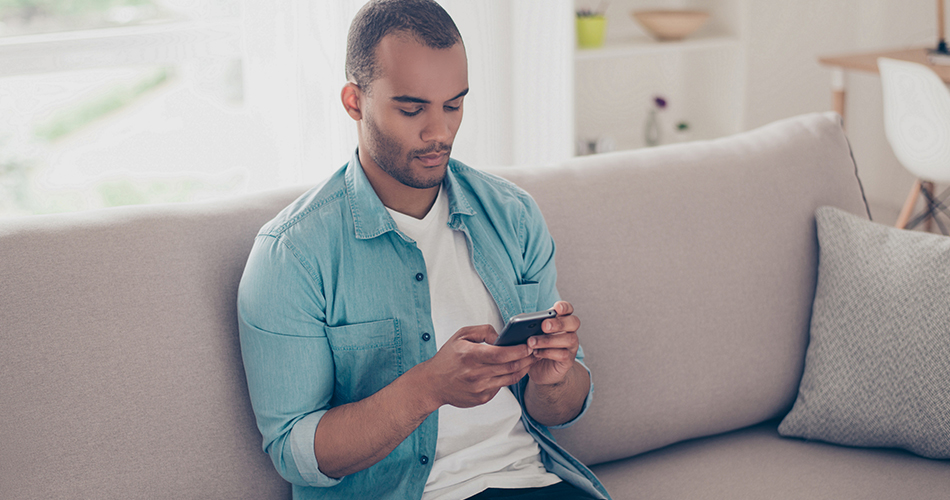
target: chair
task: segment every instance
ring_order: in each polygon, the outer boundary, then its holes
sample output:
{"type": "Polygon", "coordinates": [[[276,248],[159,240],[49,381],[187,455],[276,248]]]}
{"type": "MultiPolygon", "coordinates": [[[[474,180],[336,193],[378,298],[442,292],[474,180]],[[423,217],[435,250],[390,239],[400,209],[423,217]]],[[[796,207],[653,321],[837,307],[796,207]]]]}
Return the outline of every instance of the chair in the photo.
{"type": "Polygon", "coordinates": [[[935,196],[934,183],[950,183],[950,90],[930,68],[922,64],[879,57],[878,62],[882,85],[885,134],[898,160],[917,179],[901,211],[896,224],[898,228],[912,228],[926,220],[926,230],[930,230],[932,222],[937,224],[943,234],[948,234],[947,228],[938,217],[941,213],[950,216],[946,203],[948,190],[939,196],[935,196]],[[925,210],[911,220],[911,215],[921,194],[925,197],[925,210]]]}

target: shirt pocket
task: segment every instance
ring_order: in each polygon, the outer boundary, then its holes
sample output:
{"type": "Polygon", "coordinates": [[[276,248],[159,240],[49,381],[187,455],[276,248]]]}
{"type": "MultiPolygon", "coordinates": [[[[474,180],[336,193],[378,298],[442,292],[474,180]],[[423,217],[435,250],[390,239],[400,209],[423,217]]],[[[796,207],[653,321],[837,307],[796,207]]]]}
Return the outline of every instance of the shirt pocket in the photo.
{"type": "Polygon", "coordinates": [[[515,286],[521,306],[523,312],[534,312],[539,310],[538,302],[540,290],[540,284],[535,282],[529,282],[515,286]]]}
{"type": "Polygon", "coordinates": [[[399,335],[398,324],[395,318],[373,322],[349,324],[326,328],[328,341],[333,354],[335,379],[332,407],[364,399],[391,383],[401,372],[401,359],[399,349],[399,335]]]}

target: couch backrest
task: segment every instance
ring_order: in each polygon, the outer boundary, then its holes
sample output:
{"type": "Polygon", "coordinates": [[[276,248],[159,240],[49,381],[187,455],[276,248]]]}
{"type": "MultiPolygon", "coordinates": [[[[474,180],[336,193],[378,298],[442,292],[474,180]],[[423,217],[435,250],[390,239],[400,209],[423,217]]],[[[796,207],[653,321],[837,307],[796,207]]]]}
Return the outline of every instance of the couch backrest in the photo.
{"type": "Polygon", "coordinates": [[[300,193],[300,189],[218,203],[112,209],[79,214],[35,217],[0,222],[0,499],[82,498],[109,499],[266,499],[290,498],[290,489],[261,450],[261,439],[250,407],[238,342],[235,305],[237,286],[255,234],[261,226],[300,193]]]}
{"type": "MultiPolygon", "coordinates": [[[[496,170],[526,188],[539,202],[558,245],[559,288],[563,297],[573,302],[583,322],[581,336],[596,383],[595,405],[580,423],[558,435],[576,455],[590,464],[624,457],[680,440],[730,430],[777,416],[791,404],[801,372],[817,264],[813,208],[828,203],[859,214],[865,211],[846,139],[835,116],[813,114],[722,140],[577,159],[553,168],[496,170]]],[[[0,498],[289,498],[289,486],[279,478],[263,451],[248,400],[235,323],[235,291],[257,229],[303,190],[294,189],[214,203],[128,208],[0,222],[0,498]]]]}
{"type": "Polygon", "coordinates": [[[851,152],[837,114],[806,115],[719,140],[575,159],[555,168],[543,170],[505,170],[499,172],[532,193],[542,209],[557,244],[558,287],[563,299],[571,301],[583,323],[580,334],[595,384],[595,399],[589,413],[573,427],[557,433],[558,439],[588,465],[621,458],[687,439],[737,429],[784,414],[794,400],[802,371],[817,271],[817,241],[813,212],[819,205],[831,205],[868,217],[851,152]]]}

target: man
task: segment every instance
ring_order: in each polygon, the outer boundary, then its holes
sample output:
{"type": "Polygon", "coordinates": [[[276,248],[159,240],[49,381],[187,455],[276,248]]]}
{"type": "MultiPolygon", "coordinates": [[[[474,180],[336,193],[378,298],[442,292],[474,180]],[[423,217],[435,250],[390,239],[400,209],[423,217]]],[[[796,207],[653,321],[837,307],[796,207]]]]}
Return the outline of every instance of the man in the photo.
{"type": "Polygon", "coordinates": [[[591,386],[576,333],[580,323],[569,303],[558,300],[553,241],[533,200],[514,185],[465,166],[449,157],[468,89],[467,60],[460,34],[449,15],[432,0],[376,0],[362,7],[349,32],[343,106],[358,126],[358,148],[350,162],[320,186],[303,195],[263,228],[254,243],[238,294],[240,336],[251,399],[267,452],[282,476],[293,484],[294,498],[492,498],[498,494],[523,496],[505,498],[607,498],[606,492],[591,472],[556,445],[546,427],[572,423],[590,403],[591,386]],[[545,321],[543,332],[522,345],[502,347],[492,345],[506,318],[554,306],[558,316],[545,321]]]}

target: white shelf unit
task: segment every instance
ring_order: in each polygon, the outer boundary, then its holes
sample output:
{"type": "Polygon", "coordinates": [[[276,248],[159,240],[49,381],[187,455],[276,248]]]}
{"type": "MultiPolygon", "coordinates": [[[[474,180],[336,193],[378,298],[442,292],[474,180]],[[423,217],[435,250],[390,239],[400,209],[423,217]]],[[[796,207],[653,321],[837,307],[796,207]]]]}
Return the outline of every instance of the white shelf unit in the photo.
{"type": "MultiPolygon", "coordinates": [[[[743,0],[707,0],[700,2],[659,1],[649,4],[640,0],[614,0],[607,11],[608,28],[604,46],[592,49],[576,49],[574,57],[575,137],[576,142],[593,142],[606,137],[620,150],[644,147],[645,124],[656,96],[662,96],[668,103],[666,109],[658,110],[663,144],[683,140],[710,139],[742,131],[745,72],[745,50],[742,36],[743,0]],[[654,41],[632,18],[630,12],[636,9],[655,9],[659,8],[693,8],[711,12],[710,20],[698,32],[684,40],[668,42],[654,41]],[[684,135],[673,132],[679,122],[689,123],[689,133],[684,135]]],[[[596,7],[590,0],[575,0],[575,8],[596,7]]]]}
{"type": "Polygon", "coordinates": [[[680,41],[661,42],[645,37],[632,37],[621,40],[608,40],[602,47],[591,49],[577,48],[575,56],[575,61],[585,61],[601,59],[612,59],[662,53],[672,53],[708,49],[726,48],[735,49],[739,47],[740,41],[737,37],[721,35],[692,38],[680,41]]]}

